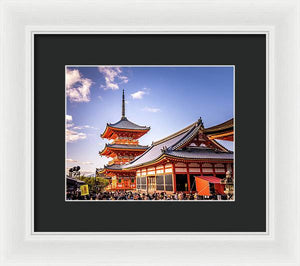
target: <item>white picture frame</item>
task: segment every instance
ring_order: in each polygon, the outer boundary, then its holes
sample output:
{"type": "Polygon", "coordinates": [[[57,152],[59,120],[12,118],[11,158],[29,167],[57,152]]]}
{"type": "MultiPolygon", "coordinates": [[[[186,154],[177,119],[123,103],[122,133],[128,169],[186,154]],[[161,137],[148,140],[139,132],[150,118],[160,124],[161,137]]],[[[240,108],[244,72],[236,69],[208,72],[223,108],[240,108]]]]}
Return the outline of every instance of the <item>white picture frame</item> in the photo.
{"type": "MultiPolygon", "coordinates": [[[[49,0],[41,1],[16,1],[2,0],[1,5],[1,50],[0,80],[1,122],[0,213],[1,265],[195,265],[300,265],[299,254],[300,225],[299,212],[299,151],[300,122],[299,85],[299,37],[300,33],[299,16],[299,1],[275,0],[258,0],[246,1],[236,0],[210,1],[192,0],[170,1],[166,0],[156,1],[139,0],[105,1],[80,0],[68,1],[49,0]],[[163,33],[247,34],[255,33],[267,35],[267,165],[267,233],[68,233],[34,233],[32,229],[33,219],[33,119],[33,91],[32,40],[34,33],[83,33],[163,33]]],[[[252,123],[255,131],[255,120],[254,116],[252,123]]]]}

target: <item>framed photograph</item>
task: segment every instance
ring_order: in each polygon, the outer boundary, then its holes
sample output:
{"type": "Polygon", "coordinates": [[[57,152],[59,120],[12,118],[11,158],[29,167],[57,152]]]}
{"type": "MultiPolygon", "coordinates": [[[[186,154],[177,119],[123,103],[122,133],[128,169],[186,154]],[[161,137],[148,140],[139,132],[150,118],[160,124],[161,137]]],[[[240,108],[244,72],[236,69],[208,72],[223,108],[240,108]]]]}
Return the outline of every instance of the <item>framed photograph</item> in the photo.
{"type": "Polygon", "coordinates": [[[102,34],[78,35],[34,34],[34,98],[35,114],[34,195],[33,231],[37,234],[47,232],[209,232],[246,232],[267,233],[266,166],[266,138],[246,138],[253,127],[248,121],[255,115],[257,124],[261,129],[259,134],[266,134],[266,34],[239,34],[233,35],[209,34],[102,34]],[[51,160],[58,170],[65,173],[64,178],[45,170],[51,160]],[[50,189],[57,197],[55,201],[44,192],[49,186],[49,180],[57,184],[50,189]],[[260,174],[252,175],[246,166],[255,157],[255,170],[260,174]],[[78,213],[89,216],[91,221],[86,224],[76,218],[78,213]],[[50,120],[52,125],[52,142],[37,136],[48,136],[50,120]],[[248,184],[249,179],[256,184],[255,197],[248,184]],[[140,215],[160,218],[139,222],[140,215]],[[113,43],[125,49],[113,52],[113,43]],[[56,101],[54,111],[49,97],[54,97],[56,101]],[[194,219],[187,219],[184,215],[179,217],[177,213],[185,213],[194,219]],[[119,222],[120,214],[126,214],[127,218],[119,222]],[[60,221],[72,219],[72,226],[60,221]],[[138,57],[146,47],[148,53],[138,57]],[[50,218],[59,213],[60,220],[50,218]],[[203,213],[210,216],[209,220],[203,219],[203,213]],[[180,50],[185,52],[176,54],[176,61],[173,53],[180,50]],[[257,208],[249,208],[249,204],[255,204],[257,208]],[[219,216],[228,217],[220,222],[219,216]],[[255,100],[256,108],[250,111],[255,100]],[[171,218],[172,223],[162,223],[171,218]],[[107,55],[98,51],[108,51],[107,55]],[[245,177],[235,179],[236,175],[245,177]],[[73,52],[77,51],[76,59],[73,52]]]}
{"type": "Polygon", "coordinates": [[[299,265],[299,197],[298,193],[299,107],[298,77],[299,61],[299,7],[296,1],[222,1],[216,6],[211,2],[200,1],[180,2],[135,2],[128,0],[121,2],[64,2],[48,1],[44,3],[7,1],[2,3],[1,36],[1,121],[4,126],[1,131],[1,236],[1,264],[6,265],[58,265],[77,264],[94,265],[288,265],[299,265]]]}
{"type": "Polygon", "coordinates": [[[88,65],[84,66],[66,66],[66,140],[67,146],[66,157],[66,200],[77,201],[124,201],[187,201],[210,200],[215,201],[234,200],[234,154],[233,150],[234,134],[233,104],[234,94],[234,66],[190,66],[186,65],[178,66],[167,65],[153,66],[95,66],[88,65]],[[205,126],[200,114],[211,118],[222,122],[212,126],[205,126]],[[142,126],[131,121],[127,116],[131,116],[140,122],[144,120],[150,122],[153,126],[142,126]],[[95,144],[100,142],[101,151],[93,153],[95,144]],[[196,120],[189,125],[185,126],[191,115],[196,120]],[[106,123],[109,116],[118,122],[106,123]],[[171,131],[179,125],[184,125],[176,132],[171,131]],[[215,109],[211,104],[212,99],[219,108],[215,109]],[[99,141],[99,134],[94,133],[100,130],[103,132],[99,141]],[[91,116],[98,109],[99,115],[91,116]],[[175,104],[165,104],[166,100],[175,104]],[[129,97],[125,98],[125,90],[129,97]],[[163,136],[170,131],[169,136],[163,136]]]}

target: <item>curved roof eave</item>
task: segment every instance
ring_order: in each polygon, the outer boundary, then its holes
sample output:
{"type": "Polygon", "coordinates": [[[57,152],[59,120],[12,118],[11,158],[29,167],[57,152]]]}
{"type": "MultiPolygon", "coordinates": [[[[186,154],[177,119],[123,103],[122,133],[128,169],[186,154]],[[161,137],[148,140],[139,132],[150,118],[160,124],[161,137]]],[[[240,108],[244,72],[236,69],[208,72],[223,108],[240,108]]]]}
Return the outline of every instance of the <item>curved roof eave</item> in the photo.
{"type": "Polygon", "coordinates": [[[214,134],[215,132],[222,131],[228,131],[233,130],[234,124],[234,119],[232,119],[234,118],[230,119],[220,124],[207,128],[204,129],[204,133],[209,134],[214,134]]]}
{"type": "Polygon", "coordinates": [[[161,154],[161,155],[154,159],[150,161],[143,163],[132,166],[128,165],[128,168],[123,168],[126,169],[131,170],[132,168],[132,170],[136,168],[143,167],[141,166],[146,166],[150,164],[156,163],[162,160],[165,155],[166,154],[161,154]]]}
{"type": "Polygon", "coordinates": [[[107,148],[114,149],[138,149],[142,150],[145,149],[145,150],[149,148],[148,146],[139,145],[123,144],[106,144],[107,148]]]}
{"type": "Polygon", "coordinates": [[[112,128],[123,129],[141,130],[149,130],[150,128],[151,127],[141,126],[139,125],[134,123],[127,119],[127,117],[122,117],[119,121],[113,124],[108,124],[108,126],[112,128]]]}
{"type": "Polygon", "coordinates": [[[106,125],[104,132],[101,134],[100,135],[101,138],[104,138],[104,136],[107,131],[109,127],[109,125],[107,122],[106,125]]]}
{"type": "Polygon", "coordinates": [[[146,131],[150,130],[151,127],[146,127],[138,129],[124,128],[120,127],[116,127],[109,125],[110,128],[117,129],[126,129],[131,130],[142,131],[146,131]]]}
{"type": "Polygon", "coordinates": [[[104,153],[107,148],[107,143],[106,143],[104,148],[100,151],[99,152],[99,153],[101,156],[103,152],[104,153]]]}

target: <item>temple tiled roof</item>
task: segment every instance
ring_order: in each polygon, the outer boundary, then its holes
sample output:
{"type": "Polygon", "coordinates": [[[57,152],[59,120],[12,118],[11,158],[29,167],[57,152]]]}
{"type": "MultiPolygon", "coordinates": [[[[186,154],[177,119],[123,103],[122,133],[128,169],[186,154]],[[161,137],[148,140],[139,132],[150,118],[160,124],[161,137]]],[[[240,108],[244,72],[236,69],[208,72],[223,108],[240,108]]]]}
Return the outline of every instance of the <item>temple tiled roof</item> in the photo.
{"type": "Polygon", "coordinates": [[[148,148],[148,146],[136,145],[120,144],[106,144],[106,147],[118,149],[139,149],[144,150],[148,148]]]}
{"type": "Polygon", "coordinates": [[[118,170],[122,170],[122,165],[114,164],[112,165],[108,165],[104,166],[105,169],[118,170]]]}
{"type": "Polygon", "coordinates": [[[188,144],[190,140],[194,138],[200,130],[204,131],[203,126],[201,119],[195,123],[176,133],[160,141],[154,142],[143,154],[139,156],[128,164],[124,165],[124,169],[128,168],[132,168],[149,163],[158,159],[163,155],[175,156],[179,158],[200,159],[222,159],[226,160],[229,159],[233,159],[233,153],[227,150],[221,145],[215,141],[210,141],[215,143],[218,148],[216,149],[205,147],[190,147],[184,148],[185,144],[188,144]]]}
{"type": "Polygon", "coordinates": [[[123,117],[117,122],[113,124],[111,123],[106,124],[109,126],[109,127],[123,129],[140,130],[149,130],[150,128],[151,127],[141,126],[136,124],[132,122],[125,117],[123,117]]]}
{"type": "Polygon", "coordinates": [[[113,170],[122,170],[127,168],[127,164],[121,165],[117,164],[113,164],[111,165],[105,165],[103,168],[99,169],[100,172],[104,170],[104,169],[113,170]]]}
{"type": "Polygon", "coordinates": [[[105,165],[103,168],[99,169],[99,172],[101,172],[106,169],[111,170],[122,170],[125,166],[126,165],[113,164],[111,165],[105,165]]]}
{"type": "Polygon", "coordinates": [[[196,124],[188,131],[190,132],[187,132],[185,136],[172,146],[172,150],[176,150],[177,149],[181,146],[185,144],[193,138],[198,132],[201,126],[200,124],[196,124]]]}
{"type": "Polygon", "coordinates": [[[170,147],[176,143],[187,134],[184,132],[177,136],[176,136],[173,138],[159,144],[155,145],[156,144],[151,145],[149,149],[142,154],[142,155],[138,157],[129,164],[128,163],[127,167],[132,167],[143,164],[150,161],[154,160],[158,158],[162,155],[162,149],[165,147],[169,148],[170,147]]]}
{"type": "Polygon", "coordinates": [[[211,149],[209,149],[202,147],[192,147],[194,148],[189,148],[185,150],[172,151],[168,151],[166,154],[177,157],[195,159],[218,159],[231,160],[235,157],[234,156],[233,152],[223,152],[211,149]]]}

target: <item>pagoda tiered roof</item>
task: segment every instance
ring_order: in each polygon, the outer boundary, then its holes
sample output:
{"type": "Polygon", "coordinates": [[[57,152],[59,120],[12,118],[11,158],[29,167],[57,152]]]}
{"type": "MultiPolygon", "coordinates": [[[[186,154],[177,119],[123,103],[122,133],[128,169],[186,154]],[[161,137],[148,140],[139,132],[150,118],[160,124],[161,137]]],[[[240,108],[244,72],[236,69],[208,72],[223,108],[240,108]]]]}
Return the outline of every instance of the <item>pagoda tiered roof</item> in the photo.
{"type": "Polygon", "coordinates": [[[104,148],[101,152],[98,153],[101,155],[107,155],[111,152],[122,151],[135,152],[133,151],[139,152],[143,152],[147,150],[148,148],[148,146],[137,145],[123,144],[106,144],[104,148]]]}
{"type": "Polygon", "coordinates": [[[145,134],[150,130],[150,127],[145,126],[141,126],[134,123],[127,119],[127,117],[122,117],[119,121],[113,124],[109,123],[107,123],[105,130],[101,136],[103,138],[113,139],[117,138],[120,133],[123,132],[127,132],[131,133],[135,135],[134,138],[139,138],[145,134]]]}
{"type": "Polygon", "coordinates": [[[131,149],[146,150],[148,147],[149,146],[139,145],[123,144],[106,144],[106,147],[117,149],[131,149]]]}
{"type": "Polygon", "coordinates": [[[115,171],[122,170],[123,166],[122,168],[122,165],[114,164],[112,165],[106,165],[105,164],[104,169],[113,170],[117,170],[115,171]]]}
{"type": "Polygon", "coordinates": [[[114,165],[104,165],[104,167],[99,169],[98,168],[98,173],[101,174],[103,174],[109,176],[114,176],[116,173],[119,176],[121,173],[124,176],[130,175],[134,175],[135,173],[136,172],[130,169],[124,169],[124,167],[125,165],[112,164],[114,165]]]}
{"type": "Polygon", "coordinates": [[[111,128],[122,129],[139,130],[149,130],[150,128],[151,127],[141,126],[136,124],[127,119],[127,117],[122,117],[119,121],[113,124],[109,123],[108,126],[113,127],[111,128]]]}

